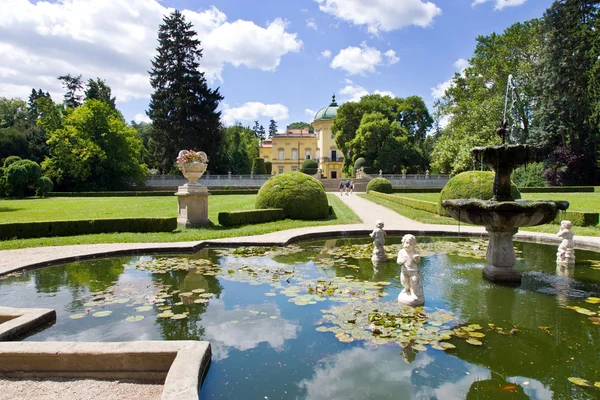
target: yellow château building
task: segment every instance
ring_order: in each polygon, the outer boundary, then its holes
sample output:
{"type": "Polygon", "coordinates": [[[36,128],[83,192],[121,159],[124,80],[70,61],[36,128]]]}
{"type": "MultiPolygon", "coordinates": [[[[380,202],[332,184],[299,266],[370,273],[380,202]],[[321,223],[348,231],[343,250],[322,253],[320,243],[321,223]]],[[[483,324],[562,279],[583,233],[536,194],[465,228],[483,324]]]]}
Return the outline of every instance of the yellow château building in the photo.
{"type": "Polygon", "coordinates": [[[321,173],[325,178],[341,178],[343,155],[337,148],[331,131],[332,119],[336,115],[338,106],[334,95],[329,106],[321,109],[317,112],[311,125],[314,129],[314,134],[309,133],[308,128],[288,130],[282,134],[278,134],[263,142],[259,149],[260,156],[267,162],[272,162],[272,175],[294,171],[299,171],[305,159],[314,159],[318,162],[321,173]]]}

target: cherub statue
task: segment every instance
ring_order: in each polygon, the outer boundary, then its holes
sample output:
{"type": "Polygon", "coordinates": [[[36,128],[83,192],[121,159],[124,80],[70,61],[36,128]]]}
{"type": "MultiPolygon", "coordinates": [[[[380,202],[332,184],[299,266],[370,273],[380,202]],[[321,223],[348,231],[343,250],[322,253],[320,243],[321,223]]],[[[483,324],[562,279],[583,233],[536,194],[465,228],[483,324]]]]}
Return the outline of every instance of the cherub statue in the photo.
{"type": "Polygon", "coordinates": [[[575,263],[574,246],[574,234],[572,230],[572,222],[567,220],[561,221],[560,229],[556,236],[562,239],[557,252],[557,263],[575,263]]]}
{"type": "Polygon", "coordinates": [[[383,262],[387,260],[384,249],[385,239],[387,235],[385,231],[383,230],[384,224],[381,220],[376,221],[376,227],[370,235],[373,240],[374,247],[372,256],[372,260],[374,263],[383,262]]]}
{"type": "Polygon", "coordinates": [[[406,234],[402,240],[402,249],[398,252],[397,263],[402,265],[401,270],[401,282],[404,288],[400,293],[398,297],[398,301],[403,304],[414,306],[424,304],[424,299],[422,283],[422,276],[417,264],[420,260],[420,256],[416,250],[416,237],[411,234],[406,234]]]}

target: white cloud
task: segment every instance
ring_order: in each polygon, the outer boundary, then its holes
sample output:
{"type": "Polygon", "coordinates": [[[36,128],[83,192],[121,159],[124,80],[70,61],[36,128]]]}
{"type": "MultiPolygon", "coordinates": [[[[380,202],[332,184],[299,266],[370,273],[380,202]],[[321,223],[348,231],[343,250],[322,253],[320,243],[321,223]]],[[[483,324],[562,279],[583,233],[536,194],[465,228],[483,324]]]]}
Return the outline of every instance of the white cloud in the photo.
{"type": "MultiPolygon", "coordinates": [[[[347,85],[340,90],[340,94],[345,97],[346,101],[358,102],[364,96],[370,94],[368,90],[361,86],[356,84],[349,80],[346,80],[347,85]]],[[[384,91],[376,90],[372,93],[376,94],[380,94],[381,96],[385,96],[396,97],[391,91],[384,91]]]]}
{"type": "Polygon", "coordinates": [[[316,30],[318,30],[318,27],[314,19],[315,18],[310,18],[306,20],[306,26],[309,28],[316,30]]]}
{"type": "Polygon", "coordinates": [[[363,41],[360,47],[350,46],[341,50],[333,59],[330,66],[335,69],[339,68],[344,70],[350,75],[373,73],[376,71],[376,67],[382,65],[391,65],[397,63],[400,59],[395,55],[395,51],[391,50],[386,51],[382,56],[382,52],[375,48],[367,46],[363,41]]]}
{"type": "Polygon", "coordinates": [[[308,109],[305,109],[305,114],[311,116],[311,117],[315,115],[317,113],[314,110],[310,109],[306,108],[308,109]]]}
{"type": "Polygon", "coordinates": [[[265,104],[261,102],[247,102],[240,107],[232,108],[225,105],[224,109],[222,111],[222,121],[227,126],[233,126],[236,122],[255,121],[261,117],[265,117],[279,121],[285,120],[289,118],[288,108],[281,104],[265,104]]]}
{"type": "Polygon", "coordinates": [[[331,58],[332,54],[332,52],[328,49],[321,52],[321,56],[320,58],[328,59],[331,58]]]}
{"type": "Polygon", "coordinates": [[[146,114],[142,114],[140,113],[135,115],[134,120],[137,123],[145,122],[150,124],[151,120],[146,114]]]}
{"type": "MultiPolygon", "coordinates": [[[[375,34],[381,31],[390,31],[413,25],[422,27],[426,27],[432,24],[435,17],[441,14],[441,9],[431,2],[426,2],[419,0],[315,0],[319,5],[320,10],[341,19],[356,25],[366,25],[369,32],[375,34]]],[[[496,0],[499,1],[512,1],[510,0],[496,0]]]]}
{"type": "MultiPolygon", "coordinates": [[[[62,98],[63,91],[56,77],[63,74],[82,75],[84,79],[100,77],[107,81],[120,102],[136,98],[148,98],[151,91],[148,74],[157,44],[157,31],[164,15],[172,12],[157,0],[73,0],[53,2],[26,0],[2,0],[0,19],[0,96],[26,98],[33,87],[49,91],[56,100],[62,98]]],[[[225,14],[215,7],[197,12],[184,10],[187,21],[192,23],[203,48],[201,67],[209,80],[222,79],[223,68],[228,64],[269,71],[275,70],[286,53],[299,51],[302,45],[296,34],[287,32],[287,23],[278,18],[262,27],[251,21],[239,20],[228,22],[225,14]]]]}
{"type": "Polygon", "coordinates": [[[475,7],[477,5],[492,1],[495,3],[494,9],[497,10],[501,10],[506,7],[511,7],[518,6],[523,4],[528,0],[474,0],[471,7],[475,7]]]}
{"type": "MultiPolygon", "coordinates": [[[[441,98],[444,96],[446,90],[450,88],[453,84],[453,78],[451,78],[446,81],[438,84],[433,88],[431,88],[431,96],[436,99],[441,98]]],[[[457,73],[463,74],[465,70],[469,65],[469,62],[464,59],[460,58],[453,64],[457,73]]]]}

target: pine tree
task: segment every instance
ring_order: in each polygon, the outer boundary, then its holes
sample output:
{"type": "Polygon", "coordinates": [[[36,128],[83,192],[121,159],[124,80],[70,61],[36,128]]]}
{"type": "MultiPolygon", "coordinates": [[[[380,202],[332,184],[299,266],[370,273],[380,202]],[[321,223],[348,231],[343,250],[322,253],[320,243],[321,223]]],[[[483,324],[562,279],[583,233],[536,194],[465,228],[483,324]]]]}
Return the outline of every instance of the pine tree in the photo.
{"type": "Polygon", "coordinates": [[[260,127],[259,122],[260,121],[256,120],[253,129],[253,133],[255,137],[260,138],[260,127]]]}
{"type": "Polygon", "coordinates": [[[87,84],[87,88],[85,91],[85,100],[92,99],[100,100],[106,103],[114,110],[116,109],[116,97],[112,97],[112,92],[110,87],[106,84],[105,80],[98,78],[95,80],[89,79],[87,84]]]}
{"type": "Polygon", "coordinates": [[[76,77],[69,74],[61,76],[57,78],[62,82],[63,86],[66,90],[64,97],[64,103],[65,107],[70,108],[76,108],[82,105],[82,96],[76,93],[83,89],[83,84],[81,79],[81,75],[76,77]]]}
{"type": "Polygon", "coordinates": [[[41,89],[36,90],[32,88],[31,94],[28,99],[29,119],[32,124],[35,125],[37,120],[41,113],[38,106],[36,102],[38,99],[43,97],[46,98],[51,99],[49,92],[45,92],[41,89]]]}
{"type": "Polygon", "coordinates": [[[277,134],[277,125],[275,120],[271,119],[269,125],[269,137],[273,138],[272,137],[277,134]]]}
{"type": "Polygon", "coordinates": [[[263,125],[260,125],[258,132],[258,136],[261,140],[265,140],[266,138],[266,133],[265,129],[263,125]]]}
{"type": "Polygon", "coordinates": [[[212,90],[208,87],[203,72],[199,71],[199,61],[202,56],[201,44],[192,28],[192,24],[185,21],[185,17],[177,10],[164,18],[158,32],[158,54],[152,62],[152,68],[150,72],[150,82],[154,89],[147,114],[153,122],[153,152],[162,172],[169,172],[174,166],[174,162],[179,151],[183,149],[189,149],[206,152],[209,158],[216,157],[221,142],[220,127],[220,114],[217,110],[219,101],[223,99],[218,89],[212,90]]]}

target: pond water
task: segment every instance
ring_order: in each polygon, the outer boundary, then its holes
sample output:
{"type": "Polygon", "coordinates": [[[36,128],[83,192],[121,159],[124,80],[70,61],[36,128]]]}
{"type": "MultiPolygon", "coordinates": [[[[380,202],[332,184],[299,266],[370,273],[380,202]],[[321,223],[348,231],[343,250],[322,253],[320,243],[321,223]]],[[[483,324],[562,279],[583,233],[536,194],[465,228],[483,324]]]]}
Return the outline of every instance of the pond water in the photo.
{"type": "Polygon", "coordinates": [[[554,247],[523,243],[514,244],[519,258],[516,267],[524,276],[519,287],[495,285],[482,279],[486,241],[478,239],[418,238],[426,301],[424,308],[411,309],[399,306],[396,301],[401,285],[395,259],[401,238],[387,238],[386,252],[394,260],[375,269],[370,261],[370,246],[366,240],[333,239],[309,242],[285,248],[205,249],[191,256],[147,256],[94,260],[34,270],[0,279],[0,306],[47,307],[57,310],[57,323],[23,339],[29,341],[209,340],[213,348],[213,361],[202,387],[201,398],[306,399],[586,399],[600,396],[600,346],[600,254],[576,250],[577,264],[571,268],[556,267],[554,247]]]}

